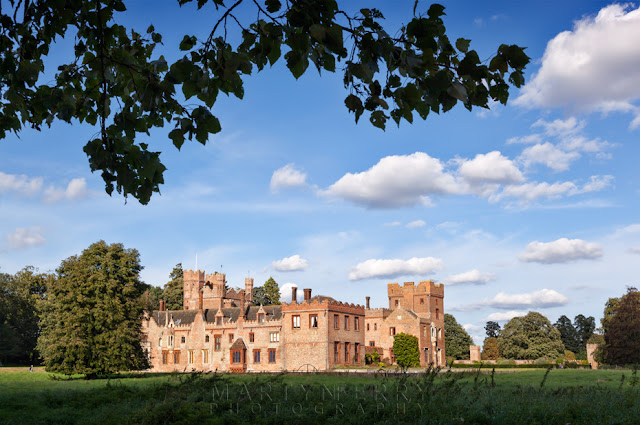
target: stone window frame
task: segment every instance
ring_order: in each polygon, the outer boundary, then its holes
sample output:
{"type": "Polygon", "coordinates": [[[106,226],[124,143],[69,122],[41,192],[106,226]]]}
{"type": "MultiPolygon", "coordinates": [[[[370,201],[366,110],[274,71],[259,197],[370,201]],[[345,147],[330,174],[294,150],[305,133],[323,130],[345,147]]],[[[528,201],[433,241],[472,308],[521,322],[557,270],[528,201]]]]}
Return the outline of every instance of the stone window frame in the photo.
{"type": "Polygon", "coordinates": [[[279,342],[279,332],[277,331],[272,331],[274,332],[270,332],[270,342],[279,342]]]}
{"type": "Polygon", "coordinates": [[[188,364],[193,364],[194,362],[194,350],[188,350],[188,364]]]}
{"type": "Polygon", "coordinates": [[[254,349],[253,352],[253,363],[261,363],[261,350],[259,349],[254,349]]]}
{"type": "Polygon", "coordinates": [[[301,325],[300,320],[300,316],[299,314],[297,315],[292,315],[292,328],[295,329],[300,329],[301,325]]]}
{"type": "Polygon", "coordinates": [[[258,322],[260,323],[264,323],[265,321],[265,314],[263,313],[259,313],[258,316],[258,322]]]}
{"type": "Polygon", "coordinates": [[[309,328],[313,329],[317,329],[318,327],[318,315],[316,314],[310,314],[309,317],[309,328]]]}
{"type": "Polygon", "coordinates": [[[205,335],[205,343],[209,343],[210,341],[210,337],[209,335],[205,335]]]}
{"type": "Polygon", "coordinates": [[[214,335],[214,351],[221,351],[221,343],[222,335],[214,335]]]}
{"type": "Polygon", "coordinates": [[[229,343],[233,343],[234,338],[234,334],[232,333],[230,333],[229,336],[229,343]]]}
{"type": "Polygon", "coordinates": [[[203,364],[208,364],[209,362],[209,350],[207,349],[203,349],[202,352],[202,360],[203,364]]]}
{"type": "Polygon", "coordinates": [[[222,326],[223,323],[222,322],[223,317],[222,316],[218,316],[217,318],[216,316],[216,326],[222,326]]]}
{"type": "Polygon", "coordinates": [[[370,325],[371,324],[367,323],[366,328],[367,331],[370,331],[370,325]]]}
{"type": "Polygon", "coordinates": [[[174,364],[180,364],[180,350],[175,350],[173,354],[174,354],[174,364]]]}
{"type": "Polygon", "coordinates": [[[186,342],[186,338],[185,336],[181,336],[181,344],[185,344],[186,342]]]}
{"type": "Polygon", "coordinates": [[[394,336],[396,333],[396,328],[394,327],[390,327],[389,330],[390,336],[394,336]]]}
{"type": "Polygon", "coordinates": [[[372,340],[370,341],[369,342],[369,346],[374,347],[375,347],[375,342],[376,341],[372,340]]]}
{"type": "Polygon", "coordinates": [[[164,350],[166,351],[162,351],[162,364],[164,365],[168,364],[169,352],[170,351],[164,350]]]}
{"type": "Polygon", "coordinates": [[[377,323],[374,323],[374,331],[377,331],[377,323]]]}
{"type": "Polygon", "coordinates": [[[360,328],[359,317],[355,316],[354,319],[354,331],[360,331],[360,328]]]}
{"type": "Polygon", "coordinates": [[[424,303],[424,298],[420,298],[420,304],[423,305],[424,303]]]}
{"type": "Polygon", "coordinates": [[[270,348],[269,350],[268,348],[269,363],[276,363],[276,349],[274,348],[270,348]]]}
{"type": "Polygon", "coordinates": [[[232,350],[231,353],[231,359],[233,364],[240,364],[244,363],[243,360],[243,354],[242,350],[232,350]]]}
{"type": "Polygon", "coordinates": [[[350,330],[350,317],[349,315],[345,315],[344,318],[344,330],[350,330]]]}
{"type": "Polygon", "coordinates": [[[249,335],[249,342],[254,342],[255,340],[255,334],[252,332],[250,332],[249,335]]]}
{"type": "Polygon", "coordinates": [[[340,329],[339,326],[339,316],[338,314],[334,314],[334,329],[340,329]]]}

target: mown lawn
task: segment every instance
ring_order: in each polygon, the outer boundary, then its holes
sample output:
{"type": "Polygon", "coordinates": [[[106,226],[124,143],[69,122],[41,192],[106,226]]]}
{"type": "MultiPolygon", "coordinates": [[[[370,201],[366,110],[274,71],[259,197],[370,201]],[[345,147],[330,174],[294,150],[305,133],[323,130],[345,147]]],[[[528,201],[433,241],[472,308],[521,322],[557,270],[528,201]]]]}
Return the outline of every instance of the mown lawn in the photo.
{"type": "Polygon", "coordinates": [[[110,379],[84,380],[79,377],[69,380],[57,380],[45,372],[29,373],[25,367],[24,371],[0,372],[0,424],[76,423],[117,424],[207,423],[220,424],[248,423],[255,424],[367,424],[398,423],[453,424],[636,424],[640,423],[640,386],[631,371],[613,370],[553,370],[544,378],[546,370],[527,370],[508,373],[428,373],[415,377],[370,377],[355,375],[212,375],[128,374],[110,379]]]}

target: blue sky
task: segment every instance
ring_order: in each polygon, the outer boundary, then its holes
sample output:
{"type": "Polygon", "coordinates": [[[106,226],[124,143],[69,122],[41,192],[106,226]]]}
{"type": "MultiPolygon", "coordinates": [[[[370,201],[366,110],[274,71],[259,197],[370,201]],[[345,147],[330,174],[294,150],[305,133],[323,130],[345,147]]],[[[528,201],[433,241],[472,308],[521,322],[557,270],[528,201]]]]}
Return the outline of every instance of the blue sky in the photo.
{"type": "MultiPolygon", "coordinates": [[[[143,140],[159,151],[167,169],[161,196],[154,196],[148,206],[106,195],[100,175],[91,173],[82,148],[97,128],[57,123],[41,132],[28,130],[0,141],[0,271],[13,273],[28,264],[51,271],[65,258],[102,239],[140,250],[143,267],[142,279],[150,284],[163,285],[175,263],[199,269],[225,272],[231,286],[240,286],[248,274],[261,283],[271,275],[282,285],[290,283],[350,302],[362,303],[368,294],[374,306],[386,306],[386,283],[432,279],[446,284],[445,306],[480,344],[486,319],[504,320],[529,311],[539,311],[554,321],[562,314],[601,316],[605,299],[623,294],[627,285],[637,285],[640,260],[640,191],[637,164],[640,153],[640,8],[595,1],[494,2],[445,2],[450,38],[469,37],[482,58],[490,56],[501,42],[526,46],[532,61],[526,72],[527,86],[511,92],[509,106],[493,105],[491,110],[468,112],[459,105],[448,113],[381,131],[363,120],[357,125],[342,103],[346,95],[339,74],[318,76],[313,69],[296,81],[282,64],[245,78],[245,99],[221,98],[213,109],[224,130],[211,138],[206,146],[187,142],[179,153],[166,137],[168,129],[159,129],[143,140]]],[[[192,6],[179,9],[174,2],[133,1],[117,22],[144,30],[151,23],[163,34],[167,59],[178,58],[175,47],[184,34],[206,35],[215,16],[210,10],[197,14],[192,6]]],[[[349,2],[349,7],[377,6],[386,15],[389,28],[396,28],[410,17],[414,1],[349,2]]],[[[53,50],[53,61],[70,57],[64,40],[53,50]]]]}

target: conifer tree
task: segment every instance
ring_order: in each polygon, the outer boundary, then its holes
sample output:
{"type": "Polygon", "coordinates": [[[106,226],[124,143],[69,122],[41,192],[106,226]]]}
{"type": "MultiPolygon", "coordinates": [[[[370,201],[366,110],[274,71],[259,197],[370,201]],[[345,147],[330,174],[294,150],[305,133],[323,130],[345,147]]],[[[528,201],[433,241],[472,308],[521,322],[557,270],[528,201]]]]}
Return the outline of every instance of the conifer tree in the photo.
{"type": "Polygon", "coordinates": [[[166,303],[166,310],[183,310],[184,290],[183,273],[182,264],[178,263],[173,269],[170,275],[170,281],[165,284],[162,296],[166,303]]]}
{"type": "Polygon", "coordinates": [[[124,248],[122,244],[107,244],[101,241],[91,245],[78,256],[73,256],[63,260],[57,271],[57,278],[47,289],[47,296],[42,305],[42,330],[38,343],[38,348],[43,357],[47,371],[67,374],[85,374],[90,377],[121,371],[146,368],[149,364],[140,344],[141,318],[143,307],[142,296],[145,286],[138,278],[142,268],[137,250],[124,248]]]}
{"type": "Polygon", "coordinates": [[[462,326],[457,321],[454,316],[445,313],[444,318],[444,326],[446,355],[455,359],[469,359],[470,353],[470,346],[473,345],[473,340],[462,326]]]}
{"type": "Polygon", "coordinates": [[[264,293],[265,305],[275,305],[280,304],[280,294],[279,287],[276,281],[271,276],[263,286],[264,293]]]}

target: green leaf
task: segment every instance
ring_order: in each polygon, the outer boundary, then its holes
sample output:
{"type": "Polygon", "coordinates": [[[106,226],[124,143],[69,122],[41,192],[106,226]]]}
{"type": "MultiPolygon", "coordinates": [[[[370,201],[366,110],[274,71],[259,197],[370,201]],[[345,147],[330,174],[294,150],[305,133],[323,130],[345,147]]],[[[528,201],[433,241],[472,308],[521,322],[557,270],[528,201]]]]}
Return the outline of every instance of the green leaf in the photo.
{"type": "Polygon", "coordinates": [[[468,97],[467,91],[465,87],[459,82],[456,81],[452,83],[452,85],[447,89],[447,93],[451,96],[463,102],[466,102],[468,97]]]}
{"type": "Polygon", "coordinates": [[[172,141],[175,147],[179,150],[184,143],[185,140],[184,135],[184,131],[178,128],[177,128],[173,130],[168,134],[169,137],[172,141]]]}
{"type": "Polygon", "coordinates": [[[281,2],[278,0],[266,0],[265,3],[268,12],[270,13],[274,13],[280,10],[281,6],[281,2]]]}
{"type": "Polygon", "coordinates": [[[470,41],[472,40],[462,38],[458,38],[456,42],[456,48],[460,51],[464,53],[466,53],[470,44],[470,41]]]}
{"type": "Polygon", "coordinates": [[[195,44],[196,44],[197,40],[196,36],[191,36],[185,35],[179,46],[179,50],[186,51],[192,49],[195,44]]]}
{"type": "Polygon", "coordinates": [[[445,7],[439,4],[432,4],[429,9],[427,13],[429,17],[433,19],[438,18],[443,15],[445,15],[444,11],[445,7]]]}
{"type": "Polygon", "coordinates": [[[382,111],[378,110],[373,112],[370,117],[370,122],[376,127],[384,130],[385,129],[386,119],[388,118],[382,111]]]}
{"type": "Polygon", "coordinates": [[[309,30],[310,36],[314,39],[319,42],[321,42],[324,40],[326,33],[325,27],[321,25],[317,24],[315,24],[310,26],[309,30]]]}
{"type": "Polygon", "coordinates": [[[119,12],[123,12],[127,10],[126,7],[122,1],[118,0],[116,1],[115,1],[113,6],[114,10],[118,11],[119,12]]]}

